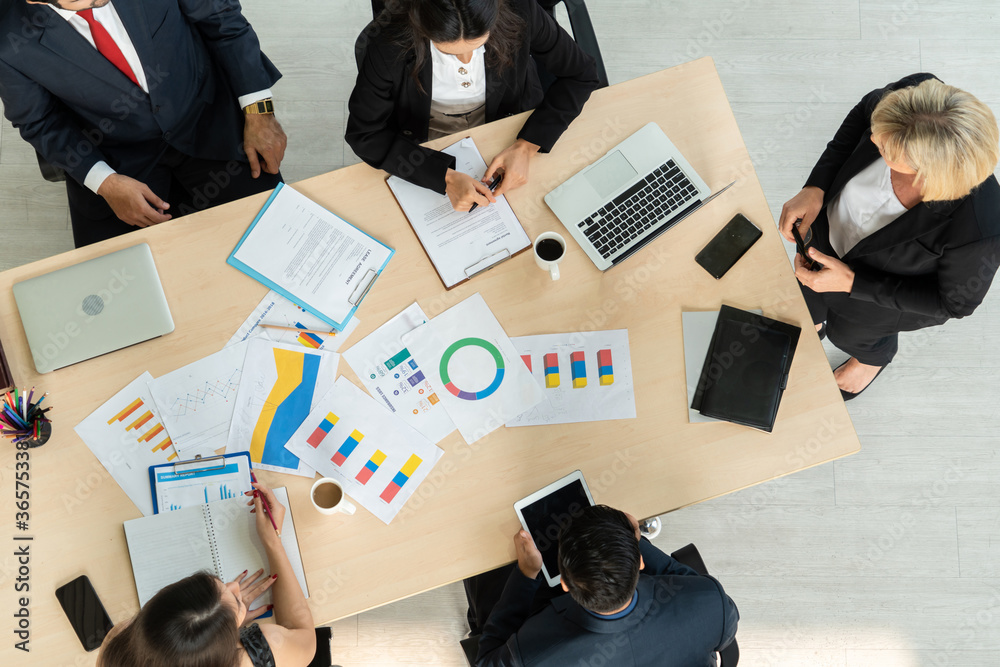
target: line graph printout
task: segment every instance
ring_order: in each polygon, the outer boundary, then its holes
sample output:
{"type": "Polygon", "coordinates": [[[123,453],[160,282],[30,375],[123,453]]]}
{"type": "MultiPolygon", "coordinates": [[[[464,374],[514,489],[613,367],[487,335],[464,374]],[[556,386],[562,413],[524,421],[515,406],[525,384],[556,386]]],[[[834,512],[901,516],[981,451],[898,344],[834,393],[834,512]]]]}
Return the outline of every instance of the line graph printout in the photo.
{"type": "Polygon", "coordinates": [[[75,427],[76,432],[145,517],[154,514],[148,474],[149,466],[175,462],[178,456],[164,427],[148,390],[147,383],[153,379],[149,372],[145,372],[115,395],[75,427]]]}
{"type": "Polygon", "coordinates": [[[177,450],[185,459],[200,454],[206,457],[226,445],[247,349],[248,342],[242,342],[222,350],[158,378],[149,383],[149,388],[177,450]]]}

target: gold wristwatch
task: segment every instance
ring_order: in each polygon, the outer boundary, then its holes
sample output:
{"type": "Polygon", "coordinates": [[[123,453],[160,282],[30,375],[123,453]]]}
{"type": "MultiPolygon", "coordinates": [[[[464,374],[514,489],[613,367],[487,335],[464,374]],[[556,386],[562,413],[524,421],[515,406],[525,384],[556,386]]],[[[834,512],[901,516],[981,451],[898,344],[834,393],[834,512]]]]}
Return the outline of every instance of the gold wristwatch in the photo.
{"type": "Polygon", "coordinates": [[[274,114],[273,98],[268,98],[246,106],[243,110],[246,115],[257,115],[274,114]]]}

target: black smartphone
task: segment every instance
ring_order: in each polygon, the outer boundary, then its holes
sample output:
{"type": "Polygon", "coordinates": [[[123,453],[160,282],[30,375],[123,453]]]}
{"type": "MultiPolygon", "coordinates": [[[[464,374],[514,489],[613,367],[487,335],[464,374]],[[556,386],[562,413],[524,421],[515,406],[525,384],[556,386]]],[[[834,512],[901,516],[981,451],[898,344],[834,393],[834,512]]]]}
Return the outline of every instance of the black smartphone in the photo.
{"type": "Polygon", "coordinates": [[[85,650],[91,651],[100,647],[113,624],[91,583],[87,575],[83,575],[57,589],[55,594],[85,650]]]}
{"type": "Polygon", "coordinates": [[[792,225],[792,232],[799,253],[803,259],[803,263],[806,268],[811,271],[817,271],[823,268],[822,264],[812,259],[807,252],[807,246],[800,233],[798,225],[801,220],[800,218],[792,225]]]}
{"type": "Polygon", "coordinates": [[[696,256],[696,262],[717,279],[722,278],[762,235],[762,231],[741,214],[737,214],[725,226],[696,256]]]}

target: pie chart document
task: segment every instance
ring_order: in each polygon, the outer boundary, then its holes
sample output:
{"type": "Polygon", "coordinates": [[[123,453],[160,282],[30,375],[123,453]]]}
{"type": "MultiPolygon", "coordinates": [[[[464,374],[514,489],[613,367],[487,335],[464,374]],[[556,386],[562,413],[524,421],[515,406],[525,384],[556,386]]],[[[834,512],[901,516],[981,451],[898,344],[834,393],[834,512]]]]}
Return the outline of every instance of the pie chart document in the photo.
{"type": "Polygon", "coordinates": [[[471,444],[545,400],[542,389],[522,361],[513,344],[480,294],[476,293],[428,322],[403,336],[403,341],[413,357],[424,368],[444,407],[467,443],[471,444]]]}

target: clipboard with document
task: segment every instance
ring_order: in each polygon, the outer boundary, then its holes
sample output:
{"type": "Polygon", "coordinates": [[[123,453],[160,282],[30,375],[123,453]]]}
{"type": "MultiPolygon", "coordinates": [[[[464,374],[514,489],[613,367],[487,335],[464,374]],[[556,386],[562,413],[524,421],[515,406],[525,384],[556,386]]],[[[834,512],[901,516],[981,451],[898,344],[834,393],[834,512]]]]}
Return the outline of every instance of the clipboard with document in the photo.
{"type": "Polygon", "coordinates": [[[197,457],[193,459],[148,467],[154,514],[173,511],[196,505],[239,497],[252,489],[251,478],[252,463],[248,451],[207,457],[197,457]]]}
{"type": "MultiPolygon", "coordinates": [[[[495,204],[479,207],[470,212],[455,211],[448,197],[393,176],[387,179],[387,184],[409,222],[446,289],[450,289],[530,248],[531,242],[504,196],[498,196],[495,204]]],[[[480,181],[487,170],[487,165],[472,139],[467,137],[441,151],[456,158],[456,169],[480,181]]]]}
{"type": "Polygon", "coordinates": [[[324,321],[339,332],[343,330],[394,253],[393,249],[286,185],[279,184],[228,258],[227,263],[242,271],[324,321]]]}

